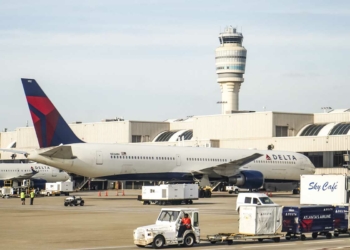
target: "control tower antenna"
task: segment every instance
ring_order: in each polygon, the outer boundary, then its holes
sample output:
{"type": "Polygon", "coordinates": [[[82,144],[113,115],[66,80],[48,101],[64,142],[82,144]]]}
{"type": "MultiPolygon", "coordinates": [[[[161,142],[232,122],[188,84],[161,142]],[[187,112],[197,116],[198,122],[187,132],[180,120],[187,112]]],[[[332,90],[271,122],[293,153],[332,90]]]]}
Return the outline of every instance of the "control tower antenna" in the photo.
{"type": "Polygon", "coordinates": [[[238,33],[236,28],[229,26],[224,29],[224,32],[220,33],[219,36],[220,46],[216,49],[215,53],[216,67],[216,72],[218,76],[217,81],[221,87],[222,97],[222,102],[225,102],[226,104],[222,106],[222,113],[225,114],[231,113],[239,110],[239,92],[241,85],[244,80],[243,75],[245,72],[245,66],[246,62],[247,50],[242,46],[243,38],[242,33],[238,33]]]}

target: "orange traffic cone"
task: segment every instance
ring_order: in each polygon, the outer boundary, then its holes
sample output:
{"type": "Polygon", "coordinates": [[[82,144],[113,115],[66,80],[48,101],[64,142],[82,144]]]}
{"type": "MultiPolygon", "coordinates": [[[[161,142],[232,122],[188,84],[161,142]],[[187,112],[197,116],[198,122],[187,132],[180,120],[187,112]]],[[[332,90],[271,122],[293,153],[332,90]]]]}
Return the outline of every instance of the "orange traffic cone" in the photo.
{"type": "Polygon", "coordinates": [[[101,191],[99,191],[98,194],[99,197],[101,197],[101,191]]]}
{"type": "Polygon", "coordinates": [[[108,191],[106,191],[105,194],[105,196],[108,196],[108,191]]]}
{"type": "Polygon", "coordinates": [[[124,190],[123,188],[122,195],[123,196],[125,196],[124,190]]]}

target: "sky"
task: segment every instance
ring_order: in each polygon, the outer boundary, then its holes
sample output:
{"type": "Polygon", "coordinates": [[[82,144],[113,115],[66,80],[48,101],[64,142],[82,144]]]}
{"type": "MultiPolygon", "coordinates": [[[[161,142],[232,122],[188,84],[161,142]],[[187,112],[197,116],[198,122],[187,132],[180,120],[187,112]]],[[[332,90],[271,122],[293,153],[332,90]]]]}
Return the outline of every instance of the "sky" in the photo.
{"type": "Polygon", "coordinates": [[[350,1],[298,0],[250,0],[242,1],[174,0],[114,1],[110,0],[12,1],[0,0],[0,132],[6,128],[10,131],[32,124],[20,79],[34,77],[68,123],[76,121],[93,122],[119,117],[129,120],[162,121],[173,118],[183,118],[194,115],[212,115],[221,113],[221,93],[215,69],[215,50],[219,45],[218,35],[230,24],[244,35],[243,45],[247,50],[246,70],[240,92],[240,110],[273,111],[312,113],[322,112],[321,107],[331,107],[335,109],[350,108],[348,88],[350,81],[350,1]]]}

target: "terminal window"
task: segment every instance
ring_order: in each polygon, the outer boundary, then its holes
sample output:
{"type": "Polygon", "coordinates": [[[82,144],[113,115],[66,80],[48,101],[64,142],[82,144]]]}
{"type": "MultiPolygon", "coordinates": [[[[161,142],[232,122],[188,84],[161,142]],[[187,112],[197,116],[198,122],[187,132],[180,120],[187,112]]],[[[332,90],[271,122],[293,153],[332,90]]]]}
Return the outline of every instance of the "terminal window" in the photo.
{"type": "Polygon", "coordinates": [[[132,143],[136,143],[141,142],[141,135],[132,135],[132,143]]]}
{"type": "Polygon", "coordinates": [[[275,133],[276,135],[274,136],[279,137],[287,137],[288,135],[288,127],[286,126],[276,126],[276,133],[275,133]]]}

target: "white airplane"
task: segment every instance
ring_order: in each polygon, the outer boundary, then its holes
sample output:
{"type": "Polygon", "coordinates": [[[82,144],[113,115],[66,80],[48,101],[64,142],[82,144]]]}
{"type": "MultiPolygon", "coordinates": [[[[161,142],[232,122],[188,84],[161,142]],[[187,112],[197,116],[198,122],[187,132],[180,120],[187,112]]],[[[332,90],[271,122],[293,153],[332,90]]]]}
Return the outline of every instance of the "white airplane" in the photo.
{"type": "Polygon", "coordinates": [[[315,173],[315,168],[309,159],[302,154],[285,151],[231,149],[211,148],[154,146],[138,144],[125,144],[85,143],[76,136],[40,87],[34,79],[21,79],[36,132],[40,148],[31,152],[15,151],[26,155],[29,159],[65,170],[69,172],[88,177],[97,177],[114,180],[190,181],[200,180],[203,185],[209,184],[209,180],[226,180],[242,188],[256,189],[261,187],[264,181],[293,182],[300,181],[300,174],[311,174],[315,173]]]}
{"type": "Polygon", "coordinates": [[[34,181],[35,186],[40,186],[46,182],[50,182],[65,181],[69,180],[70,176],[65,172],[56,168],[33,162],[28,162],[20,163],[13,161],[8,160],[0,163],[0,182],[7,180],[17,181],[19,182],[26,179],[30,179],[34,181]]]}

